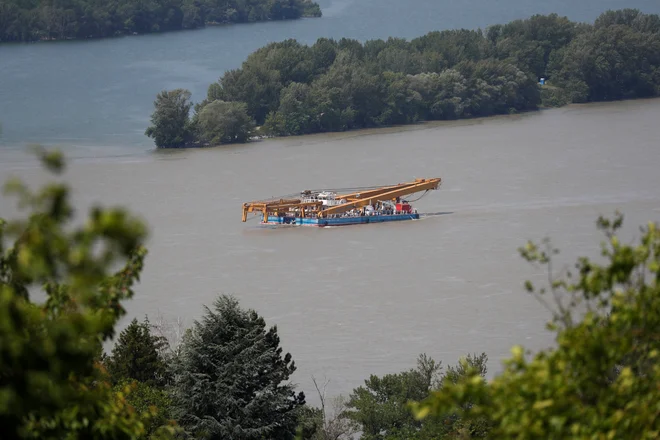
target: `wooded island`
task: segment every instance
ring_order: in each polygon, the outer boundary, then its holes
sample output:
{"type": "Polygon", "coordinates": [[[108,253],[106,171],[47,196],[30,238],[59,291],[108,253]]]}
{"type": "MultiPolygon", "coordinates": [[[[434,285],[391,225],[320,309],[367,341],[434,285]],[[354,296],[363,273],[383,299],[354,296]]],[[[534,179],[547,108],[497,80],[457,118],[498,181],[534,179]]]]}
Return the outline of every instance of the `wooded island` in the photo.
{"type": "Polygon", "coordinates": [[[318,39],[311,47],[292,40],[268,44],[249,55],[240,68],[228,71],[216,82],[210,85],[206,98],[194,106],[187,90],[162,91],[157,97],[151,125],[146,132],[159,147],[183,147],[247,141],[254,135],[284,136],[413,123],[420,121],[461,119],[535,110],[541,106],[561,106],[566,104],[659,96],[660,88],[660,16],[631,9],[604,12],[591,24],[574,22],[557,14],[539,15],[482,30],[449,30],[432,32],[410,41],[398,38],[361,42],[351,39],[318,39]]]}

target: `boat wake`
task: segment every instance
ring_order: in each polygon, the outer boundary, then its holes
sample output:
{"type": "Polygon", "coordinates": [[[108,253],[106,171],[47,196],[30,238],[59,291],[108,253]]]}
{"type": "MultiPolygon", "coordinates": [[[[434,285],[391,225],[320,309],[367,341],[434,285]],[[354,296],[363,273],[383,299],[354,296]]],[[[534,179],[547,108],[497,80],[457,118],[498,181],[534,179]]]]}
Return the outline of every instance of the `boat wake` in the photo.
{"type": "Polygon", "coordinates": [[[446,212],[424,213],[420,213],[420,219],[421,219],[429,217],[435,217],[439,216],[455,214],[454,213],[453,211],[448,211],[446,212]]]}

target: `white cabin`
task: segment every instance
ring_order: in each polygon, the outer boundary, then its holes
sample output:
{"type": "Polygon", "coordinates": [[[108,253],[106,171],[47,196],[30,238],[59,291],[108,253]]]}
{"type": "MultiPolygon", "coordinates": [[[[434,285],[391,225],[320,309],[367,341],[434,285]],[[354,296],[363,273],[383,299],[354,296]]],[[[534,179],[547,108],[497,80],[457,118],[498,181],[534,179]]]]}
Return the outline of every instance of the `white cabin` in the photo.
{"type": "Polygon", "coordinates": [[[336,193],[327,191],[322,191],[322,192],[310,194],[304,197],[303,200],[304,203],[315,202],[321,201],[324,206],[334,206],[346,203],[346,200],[343,199],[339,200],[336,199],[336,193]]]}

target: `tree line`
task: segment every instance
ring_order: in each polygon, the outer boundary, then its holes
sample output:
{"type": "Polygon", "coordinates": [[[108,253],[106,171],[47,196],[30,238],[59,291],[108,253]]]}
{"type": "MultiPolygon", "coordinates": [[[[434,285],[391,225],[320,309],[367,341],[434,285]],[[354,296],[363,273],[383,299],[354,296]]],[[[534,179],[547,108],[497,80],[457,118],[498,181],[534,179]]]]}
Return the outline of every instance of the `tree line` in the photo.
{"type": "MultiPolygon", "coordinates": [[[[660,337],[660,224],[649,222],[633,243],[624,244],[617,235],[624,217],[598,218],[597,225],[604,235],[599,263],[584,257],[577,260],[575,273],[555,274],[551,268],[556,250],[547,239],[540,244],[529,242],[518,250],[528,262],[548,267],[548,285],[540,288],[526,281],[524,287],[546,305],[553,316],[547,327],[556,333],[555,346],[532,355],[515,345],[501,372],[486,381],[487,355],[469,354],[455,365],[446,367],[423,353],[417,360],[417,366],[402,372],[370,377],[343,400],[326,399],[325,384],[313,383],[321,401],[320,408],[308,406],[305,395],[289,381],[296,368],[292,355],[283,351],[275,325],[269,327],[257,311],[241,308],[235,297],[220,295],[178,340],[168,340],[160,326],[135,319],[119,334],[110,354],[104,353],[102,344],[115,339],[118,321],[126,315],[125,303],[132,297],[146,258],[147,225],[123,207],[93,206],[84,222],[74,222],[69,187],[61,179],[32,191],[22,180],[8,180],[5,187],[29,213],[12,221],[0,220],[0,420],[4,438],[164,439],[284,439],[337,440],[358,437],[364,440],[515,438],[656,438],[660,427],[660,337]],[[45,299],[34,300],[40,288],[45,299]]],[[[66,165],[60,153],[37,149],[45,167],[60,176],[66,165]]]]}
{"type": "Polygon", "coordinates": [[[200,28],[208,24],[240,23],[270,20],[295,19],[305,16],[321,16],[320,6],[311,0],[120,0],[113,1],[95,0],[0,0],[0,41],[21,41],[79,39],[117,36],[127,34],[138,34],[200,28]]]}
{"type": "Polygon", "coordinates": [[[183,147],[247,141],[254,136],[284,136],[413,123],[420,121],[459,119],[529,111],[544,106],[658,96],[660,92],[660,16],[632,9],[605,12],[590,24],[573,22],[556,14],[539,15],[482,30],[452,30],[432,32],[409,41],[398,38],[361,42],[344,38],[338,40],[321,38],[309,47],[291,39],[266,45],[249,55],[240,68],[229,70],[216,82],[209,86],[206,98],[194,105],[190,101],[190,92],[182,89],[161,92],[157,97],[151,125],[146,132],[158,147],[183,147]],[[538,85],[542,77],[548,82],[538,85]]]}

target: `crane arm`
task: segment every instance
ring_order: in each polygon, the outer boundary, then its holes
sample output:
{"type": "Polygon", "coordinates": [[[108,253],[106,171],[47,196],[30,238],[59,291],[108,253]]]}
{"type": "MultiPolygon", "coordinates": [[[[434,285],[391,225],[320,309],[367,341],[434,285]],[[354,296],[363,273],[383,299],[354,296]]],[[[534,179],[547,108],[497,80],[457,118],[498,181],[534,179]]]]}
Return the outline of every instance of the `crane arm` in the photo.
{"type": "Polygon", "coordinates": [[[337,194],[336,199],[344,199],[348,201],[354,201],[360,199],[366,199],[372,197],[391,191],[395,189],[402,189],[408,187],[412,187],[422,182],[428,181],[430,179],[416,179],[415,181],[406,183],[400,183],[396,185],[387,186],[374,189],[346,194],[338,195],[337,194]]]}
{"type": "Polygon", "coordinates": [[[305,216],[305,208],[318,208],[313,210],[321,219],[329,214],[335,214],[372,204],[377,201],[383,201],[394,200],[399,197],[418,192],[433,189],[437,189],[441,182],[441,178],[433,178],[429,179],[417,179],[412,182],[382,187],[374,189],[368,189],[364,191],[338,195],[334,198],[346,200],[343,204],[331,206],[324,209],[322,201],[303,202],[302,198],[297,198],[273,200],[266,200],[243,203],[242,210],[242,221],[246,222],[248,213],[262,213],[265,220],[269,214],[286,212],[289,208],[300,208],[301,215],[305,216]]]}
{"type": "Polygon", "coordinates": [[[375,194],[367,198],[362,198],[339,205],[326,208],[318,213],[319,217],[325,217],[330,214],[335,214],[345,212],[352,209],[369,205],[376,201],[385,200],[392,200],[402,196],[426,190],[437,189],[441,181],[440,177],[431,179],[418,179],[415,183],[375,194]]]}
{"type": "Polygon", "coordinates": [[[418,182],[412,182],[410,183],[402,183],[395,185],[388,186],[375,189],[366,190],[364,191],[338,195],[334,198],[339,199],[344,199],[348,201],[353,201],[359,199],[363,199],[387,192],[395,189],[399,189],[412,186],[418,182]]]}

